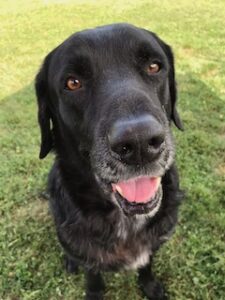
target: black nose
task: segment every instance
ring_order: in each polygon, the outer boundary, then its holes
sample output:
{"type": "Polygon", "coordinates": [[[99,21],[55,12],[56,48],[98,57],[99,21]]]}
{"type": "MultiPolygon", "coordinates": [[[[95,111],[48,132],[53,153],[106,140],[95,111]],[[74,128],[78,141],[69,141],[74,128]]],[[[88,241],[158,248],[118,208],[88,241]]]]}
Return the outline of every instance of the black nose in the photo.
{"type": "Polygon", "coordinates": [[[158,120],[154,117],[150,115],[143,115],[131,119],[119,120],[114,123],[109,133],[108,138],[110,147],[114,154],[115,152],[120,160],[128,164],[138,164],[143,163],[150,162],[158,157],[161,152],[163,148],[165,137],[165,132],[162,126],[158,120]]]}

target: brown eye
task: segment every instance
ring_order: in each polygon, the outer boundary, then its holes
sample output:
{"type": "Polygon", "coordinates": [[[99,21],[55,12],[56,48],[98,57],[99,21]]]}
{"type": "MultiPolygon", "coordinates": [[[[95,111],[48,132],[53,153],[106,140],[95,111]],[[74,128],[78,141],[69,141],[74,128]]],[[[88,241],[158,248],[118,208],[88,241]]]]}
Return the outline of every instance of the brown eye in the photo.
{"type": "Polygon", "coordinates": [[[73,77],[69,77],[66,82],[66,87],[67,89],[72,91],[77,90],[82,86],[80,81],[73,77]]]}
{"type": "Polygon", "coordinates": [[[159,72],[160,70],[160,65],[157,63],[152,63],[148,66],[147,73],[150,74],[154,74],[159,72]]]}

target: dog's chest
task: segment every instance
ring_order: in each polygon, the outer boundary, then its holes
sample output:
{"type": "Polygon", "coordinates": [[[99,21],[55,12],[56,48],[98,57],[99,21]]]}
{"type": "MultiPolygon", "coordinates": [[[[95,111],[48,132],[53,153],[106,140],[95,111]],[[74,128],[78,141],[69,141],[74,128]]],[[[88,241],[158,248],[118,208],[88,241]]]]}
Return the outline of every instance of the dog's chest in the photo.
{"type": "Polygon", "coordinates": [[[134,257],[133,261],[128,262],[124,267],[126,270],[135,270],[146,265],[149,261],[150,257],[150,253],[149,249],[143,249],[138,255],[134,257]]]}
{"type": "Polygon", "coordinates": [[[113,218],[114,222],[95,222],[87,222],[86,226],[82,227],[82,236],[79,235],[77,229],[79,228],[74,224],[68,224],[60,227],[60,235],[67,239],[64,243],[64,248],[66,243],[71,254],[80,257],[83,264],[95,269],[104,270],[122,270],[137,269],[148,264],[152,251],[152,234],[147,228],[147,220],[143,217],[133,217],[131,221],[125,218],[117,215],[117,219],[113,218]],[[100,224],[105,226],[95,227],[100,224]]]}
{"type": "Polygon", "coordinates": [[[134,220],[132,225],[128,223],[121,219],[117,224],[115,231],[116,237],[114,245],[112,249],[102,254],[103,259],[105,264],[118,264],[119,261],[121,267],[127,270],[133,269],[137,269],[147,264],[149,261],[151,253],[151,245],[147,233],[144,229],[145,223],[145,219],[138,218],[140,219],[134,220]]]}

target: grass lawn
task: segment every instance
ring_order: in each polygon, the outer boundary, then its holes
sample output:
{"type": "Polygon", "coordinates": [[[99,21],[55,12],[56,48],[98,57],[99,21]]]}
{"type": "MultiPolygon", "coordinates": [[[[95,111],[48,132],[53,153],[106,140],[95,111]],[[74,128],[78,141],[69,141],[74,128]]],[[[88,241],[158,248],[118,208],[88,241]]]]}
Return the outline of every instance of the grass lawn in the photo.
{"type": "MultiPolygon", "coordinates": [[[[66,274],[62,265],[62,251],[56,238],[55,231],[46,200],[40,194],[45,188],[46,178],[53,159],[51,155],[45,161],[39,161],[38,157],[40,137],[36,119],[36,102],[33,85],[33,79],[45,55],[54,47],[75,31],[103,24],[125,21],[155,31],[173,47],[176,56],[177,76],[179,91],[179,109],[186,129],[183,134],[174,129],[177,142],[177,160],[181,175],[181,184],[187,195],[186,200],[183,204],[176,233],[170,241],[159,251],[155,266],[155,271],[165,284],[171,300],[225,300],[225,120],[225,0],[177,0],[99,1],[10,0],[0,2],[0,150],[0,300],[51,300],[81,300],[84,293],[83,285],[84,281],[83,274],[72,276],[66,274]]],[[[135,273],[105,274],[107,285],[106,300],[142,299],[135,282],[135,273]]]]}

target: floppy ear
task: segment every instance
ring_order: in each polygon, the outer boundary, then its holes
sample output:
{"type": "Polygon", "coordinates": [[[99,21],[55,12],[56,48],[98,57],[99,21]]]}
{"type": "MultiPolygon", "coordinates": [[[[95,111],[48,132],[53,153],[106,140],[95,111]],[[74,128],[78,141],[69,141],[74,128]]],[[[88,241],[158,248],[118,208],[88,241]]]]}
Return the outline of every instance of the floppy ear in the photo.
{"type": "Polygon", "coordinates": [[[174,57],[172,52],[171,47],[161,40],[156,34],[151,32],[151,34],[155,37],[159,44],[163,49],[167,56],[169,60],[170,65],[169,78],[169,88],[171,104],[171,108],[170,117],[173,121],[177,128],[181,130],[184,130],[182,122],[176,108],[177,92],[176,87],[175,72],[174,61],[174,57]]]}
{"type": "Polygon", "coordinates": [[[169,85],[171,104],[172,107],[171,112],[171,118],[178,129],[183,130],[184,130],[182,122],[176,108],[177,94],[176,84],[175,77],[174,58],[171,48],[167,44],[163,43],[164,45],[164,49],[166,53],[170,63],[169,80],[169,85]]]}
{"type": "Polygon", "coordinates": [[[51,129],[51,113],[49,107],[48,84],[47,80],[48,68],[50,56],[50,53],[46,58],[39,72],[36,77],[35,86],[37,98],[38,106],[38,119],[41,132],[41,144],[39,158],[42,159],[51,151],[53,145],[53,141],[51,129]]]}

